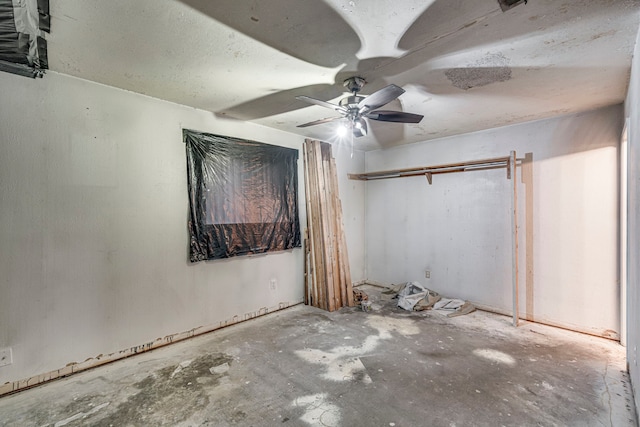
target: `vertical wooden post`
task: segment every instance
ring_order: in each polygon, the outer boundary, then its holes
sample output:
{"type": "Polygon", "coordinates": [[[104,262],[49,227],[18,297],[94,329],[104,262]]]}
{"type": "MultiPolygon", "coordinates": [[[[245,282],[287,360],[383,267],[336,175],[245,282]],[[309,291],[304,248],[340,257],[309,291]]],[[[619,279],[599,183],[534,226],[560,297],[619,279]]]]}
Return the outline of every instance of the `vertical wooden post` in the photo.
{"type": "Polygon", "coordinates": [[[327,233],[324,237],[328,255],[331,265],[333,281],[328,285],[333,287],[333,295],[335,303],[335,308],[338,309],[343,306],[342,300],[340,266],[338,260],[338,248],[336,236],[336,205],[335,201],[337,196],[334,192],[333,184],[330,172],[330,163],[329,159],[331,158],[330,146],[319,143],[322,155],[322,174],[325,185],[325,190],[323,194],[323,200],[325,201],[327,233]]]}
{"type": "Polygon", "coordinates": [[[337,244],[340,254],[339,258],[344,291],[346,294],[346,300],[343,300],[343,305],[350,306],[350,307],[355,305],[354,300],[347,246],[346,237],[344,230],[344,222],[341,201],[339,197],[339,190],[337,174],[337,166],[334,158],[330,157],[332,177],[332,181],[334,186],[334,190],[336,195],[336,219],[338,240],[337,244]]]}
{"type": "Polygon", "coordinates": [[[303,250],[304,258],[304,305],[311,305],[310,291],[311,287],[310,280],[310,271],[308,257],[309,259],[309,245],[308,230],[308,226],[304,228],[303,238],[303,242],[304,252],[303,250]]]}
{"type": "Polygon", "coordinates": [[[512,293],[513,311],[513,325],[517,327],[519,323],[519,307],[518,294],[519,290],[518,275],[518,236],[517,213],[517,193],[516,164],[517,160],[515,151],[511,151],[508,163],[508,177],[512,182],[511,212],[512,214],[512,293]]]}
{"type": "MultiPolygon", "coordinates": [[[[326,197],[327,191],[325,179],[323,172],[323,164],[321,146],[319,141],[312,141],[311,146],[311,150],[315,160],[315,168],[318,185],[319,206],[320,210],[319,214],[321,234],[327,240],[330,236],[329,222],[330,218],[326,197]]],[[[327,311],[336,311],[336,304],[334,288],[334,282],[333,259],[331,249],[327,241],[324,242],[322,255],[324,260],[324,266],[326,273],[326,285],[327,311]]]]}
{"type": "Polygon", "coordinates": [[[307,214],[310,219],[310,230],[312,257],[313,261],[312,266],[314,285],[312,295],[315,301],[314,306],[327,310],[328,309],[325,288],[326,290],[326,272],[322,246],[322,236],[320,210],[319,203],[317,169],[315,155],[311,140],[307,140],[304,146],[305,148],[307,172],[309,194],[307,199],[309,212],[308,210],[307,214]]]}
{"type": "Polygon", "coordinates": [[[306,242],[305,263],[307,275],[306,278],[307,287],[305,290],[305,303],[316,306],[318,303],[317,294],[315,293],[316,285],[314,256],[313,241],[313,234],[314,230],[313,221],[313,215],[310,194],[311,194],[310,187],[309,161],[306,143],[302,149],[303,154],[305,189],[306,210],[307,218],[307,230],[305,234],[306,242]]]}

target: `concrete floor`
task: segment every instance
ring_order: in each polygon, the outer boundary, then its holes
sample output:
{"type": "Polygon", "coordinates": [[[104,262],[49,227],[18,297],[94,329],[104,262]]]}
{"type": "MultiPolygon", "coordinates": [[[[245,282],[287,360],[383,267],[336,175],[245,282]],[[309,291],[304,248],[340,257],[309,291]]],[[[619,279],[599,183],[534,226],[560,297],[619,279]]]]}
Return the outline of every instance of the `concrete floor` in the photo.
{"type": "Polygon", "coordinates": [[[372,313],[350,308],[331,313],[302,305],[82,373],[0,399],[0,425],[5,426],[235,426],[473,426],[637,426],[622,346],[615,342],[531,323],[513,329],[509,318],[479,311],[452,319],[433,312],[410,313],[395,307],[394,301],[380,301],[378,288],[364,287],[374,302],[372,313]]]}

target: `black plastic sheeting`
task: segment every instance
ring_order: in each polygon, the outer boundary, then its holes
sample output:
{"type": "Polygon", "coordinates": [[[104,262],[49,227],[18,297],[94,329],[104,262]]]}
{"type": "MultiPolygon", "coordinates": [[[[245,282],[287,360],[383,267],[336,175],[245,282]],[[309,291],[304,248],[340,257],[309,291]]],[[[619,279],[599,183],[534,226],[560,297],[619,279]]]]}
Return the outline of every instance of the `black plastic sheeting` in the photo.
{"type": "Polygon", "coordinates": [[[47,44],[42,32],[49,32],[51,25],[49,11],[49,0],[24,0],[17,3],[13,0],[0,0],[0,62],[0,70],[33,77],[42,76],[42,70],[48,69],[47,44]]]}
{"type": "Polygon", "coordinates": [[[301,246],[297,191],[298,185],[297,169],[298,150],[229,137],[198,132],[184,129],[182,134],[186,147],[189,199],[190,262],[285,250],[301,246]]]}
{"type": "Polygon", "coordinates": [[[46,32],[50,32],[51,25],[50,18],[49,0],[37,0],[39,20],[39,29],[46,32]]]}

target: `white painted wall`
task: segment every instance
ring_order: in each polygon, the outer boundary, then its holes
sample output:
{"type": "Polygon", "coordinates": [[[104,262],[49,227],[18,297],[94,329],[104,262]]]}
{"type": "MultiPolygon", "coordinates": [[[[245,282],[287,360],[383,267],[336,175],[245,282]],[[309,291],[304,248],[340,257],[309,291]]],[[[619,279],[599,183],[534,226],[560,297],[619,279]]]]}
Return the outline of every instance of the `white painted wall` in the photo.
{"type": "MultiPolygon", "coordinates": [[[[217,119],[213,114],[51,72],[42,81],[0,73],[0,205],[0,348],[12,347],[14,364],[0,368],[0,385],[50,371],[98,355],[112,353],[197,327],[211,325],[283,303],[297,303],[303,300],[303,254],[301,248],[281,253],[194,264],[188,262],[186,158],[181,129],[186,128],[261,141],[300,149],[302,137],[243,122],[217,119]],[[269,290],[269,279],[277,278],[277,291],[269,290]]],[[[354,264],[354,281],[363,279],[363,245],[354,241],[364,233],[350,226],[361,220],[363,188],[344,188],[350,256],[354,264]]],[[[305,224],[302,158],[300,153],[299,170],[301,223],[305,224]]],[[[353,160],[338,162],[345,170],[364,165],[361,153],[353,160]]]]}
{"type": "MultiPolygon", "coordinates": [[[[619,332],[618,267],[618,145],[623,122],[621,105],[600,110],[367,153],[366,171],[433,165],[508,155],[511,150],[516,150],[519,159],[531,152],[533,156],[532,178],[518,184],[519,196],[521,312],[537,320],[598,334],[614,335],[619,332]]],[[[446,296],[463,298],[502,311],[511,311],[511,258],[510,181],[506,179],[506,171],[502,169],[433,176],[433,186],[423,177],[371,181],[366,184],[366,267],[368,280],[389,284],[416,280],[446,296]],[[425,279],[424,269],[431,269],[431,279],[425,279]]],[[[519,181],[523,169],[518,167],[519,181]]]]}
{"type": "Polygon", "coordinates": [[[625,113],[628,120],[627,186],[627,299],[627,361],[635,398],[636,409],[640,408],[640,371],[638,367],[638,346],[640,346],[640,107],[640,33],[639,33],[635,48],[629,89],[625,106],[625,113]]]}

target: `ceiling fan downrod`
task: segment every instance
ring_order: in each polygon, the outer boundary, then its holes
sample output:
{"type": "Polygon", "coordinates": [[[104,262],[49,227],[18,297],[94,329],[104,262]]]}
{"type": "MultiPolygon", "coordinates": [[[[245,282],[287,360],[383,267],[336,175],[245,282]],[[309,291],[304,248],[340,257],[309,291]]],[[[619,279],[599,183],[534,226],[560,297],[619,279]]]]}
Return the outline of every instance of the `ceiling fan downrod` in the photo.
{"type": "Polygon", "coordinates": [[[350,110],[355,108],[357,111],[357,106],[365,97],[357,95],[366,83],[365,79],[361,77],[354,76],[344,80],[343,84],[344,88],[345,86],[352,95],[344,98],[339,101],[339,105],[344,107],[350,110]]]}
{"type": "Polygon", "coordinates": [[[343,86],[347,88],[349,92],[353,93],[354,97],[361,90],[366,83],[365,79],[361,77],[355,76],[354,76],[344,80],[343,85],[343,86]]]}

